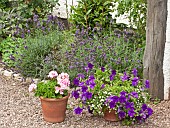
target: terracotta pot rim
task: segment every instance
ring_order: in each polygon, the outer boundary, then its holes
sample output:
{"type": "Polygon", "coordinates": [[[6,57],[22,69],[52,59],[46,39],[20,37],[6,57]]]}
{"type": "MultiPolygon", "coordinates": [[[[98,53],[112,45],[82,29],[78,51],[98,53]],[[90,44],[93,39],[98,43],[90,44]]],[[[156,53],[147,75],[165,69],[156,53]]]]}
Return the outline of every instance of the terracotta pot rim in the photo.
{"type": "Polygon", "coordinates": [[[68,92],[68,95],[64,97],[60,98],[56,99],[58,98],[43,98],[41,95],[40,98],[41,100],[52,101],[61,101],[66,99],[69,98],[70,94],[68,92]]]}

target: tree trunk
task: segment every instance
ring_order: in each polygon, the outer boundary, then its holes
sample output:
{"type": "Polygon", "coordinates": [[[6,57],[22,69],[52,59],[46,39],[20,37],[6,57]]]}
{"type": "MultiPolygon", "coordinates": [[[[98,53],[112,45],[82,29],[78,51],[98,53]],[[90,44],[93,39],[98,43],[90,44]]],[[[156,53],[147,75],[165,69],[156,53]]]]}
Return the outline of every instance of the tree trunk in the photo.
{"type": "Polygon", "coordinates": [[[153,99],[154,98],[158,98],[163,99],[164,97],[164,83],[163,68],[163,64],[164,50],[166,39],[166,30],[167,10],[167,0],[148,0],[147,2],[148,4],[147,15],[147,19],[146,38],[146,44],[143,61],[144,63],[144,77],[145,81],[147,78],[150,82],[150,87],[149,91],[153,99]]]}

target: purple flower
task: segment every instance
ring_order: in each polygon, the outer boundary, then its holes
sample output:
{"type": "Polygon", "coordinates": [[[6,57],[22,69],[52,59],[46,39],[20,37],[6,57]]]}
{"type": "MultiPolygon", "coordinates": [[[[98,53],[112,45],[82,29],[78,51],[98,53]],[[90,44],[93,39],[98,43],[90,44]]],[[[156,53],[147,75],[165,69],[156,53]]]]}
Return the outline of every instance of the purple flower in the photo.
{"type": "Polygon", "coordinates": [[[78,107],[74,109],[75,114],[81,114],[83,110],[82,108],[78,107]]]}
{"type": "Polygon", "coordinates": [[[147,109],[147,105],[145,104],[143,104],[142,107],[142,111],[145,111],[147,109]]]}
{"type": "Polygon", "coordinates": [[[102,84],[100,88],[101,89],[105,88],[105,84],[102,84]]]}
{"type": "Polygon", "coordinates": [[[120,111],[118,114],[120,119],[121,119],[125,118],[126,114],[124,111],[120,111]]]}
{"type": "Polygon", "coordinates": [[[92,98],[92,93],[91,92],[86,92],[85,94],[87,100],[88,98],[88,100],[92,98]]]}
{"type": "Polygon", "coordinates": [[[145,83],[145,88],[149,88],[150,87],[150,83],[149,80],[146,80],[145,83]]]}
{"type": "Polygon", "coordinates": [[[136,68],[135,67],[132,71],[132,72],[135,78],[137,76],[137,72],[138,72],[136,68]]]}
{"type": "Polygon", "coordinates": [[[111,72],[114,77],[116,74],[116,70],[112,70],[111,72]]]}
{"type": "Polygon", "coordinates": [[[109,104],[109,106],[111,109],[115,107],[115,102],[113,101],[112,100],[109,104]]]}
{"type": "Polygon", "coordinates": [[[132,86],[137,86],[138,84],[139,78],[138,77],[134,77],[132,80],[132,86]]]}
{"type": "Polygon", "coordinates": [[[80,78],[84,79],[85,77],[85,75],[83,74],[78,74],[78,78],[80,78]]]}
{"type": "Polygon", "coordinates": [[[148,107],[147,109],[148,115],[148,116],[152,115],[153,111],[152,109],[148,107]]]}
{"type": "Polygon", "coordinates": [[[134,107],[134,103],[132,102],[133,103],[129,102],[126,102],[125,104],[125,108],[128,109],[133,109],[134,107]]]}
{"type": "Polygon", "coordinates": [[[82,86],[82,92],[86,92],[88,88],[87,86],[82,86]]]}
{"type": "Polygon", "coordinates": [[[84,82],[79,82],[79,85],[80,87],[84,86],[84,82]]]}
{"type": "Polygon", "coordinates": [[[101,71],[104,72],[105,71],[105,67],[101,67],[101,71]]]}
{"type": "Polygon", "coordinates": [[[135,98],[138,98],[138,93],[134,91],[132,93],[131,91],[131,95],[135,98]]]}
{"type": "Polygon", "coordinates": [[[91,69],[92,69],[94,65],[90,63],[88,63],[88,68],[91,69]]]}
{"type": "Polygon", "coordinates": [[[89,71],[89,67],[85,67],[85,71],[88,72],[89,71]]]}
{"type": "Polygon", "coordinates": [[[120,104],[121,103],[125,103],[126,101],[126,97],[124,96],[120,96],[119,99],[120,104]]]}
{"type": "Polygon", "coordinates": [[[126,80],[129,80],[129,76],[125,73],[127,72],[124,72],[124,75],[120,77],[123,82],[126,80]]]}
{"type": "Polygon", "coordinates": [[[128,115],[131,117],[134,117],[135,113],[136,114],[133,109],[132,109],[128,111],[128,115]]]}
{"type": "Polygon", "coordinates": [[[77,86],[79,86],[79,81],[76,77],[73,81],[73,84],[77,86]]]}
{"type": "Polygon", "coordinates": [[[76,91],[72,91],[72,96],[76,99],[80,98],[79,97],[79,94],[77,90],[76,91]]]}
{"type": "Polygon", "coordinates": [[[110,77],[110,81],[112,81],[114,79],[114,75],[111,74],[109,77],[110,77]]]}
{"type": "Polygon", "coordinates": [[[121,97],[122,96],[125,96],[127,93],[124,91],[120,92],[121,97]]]}

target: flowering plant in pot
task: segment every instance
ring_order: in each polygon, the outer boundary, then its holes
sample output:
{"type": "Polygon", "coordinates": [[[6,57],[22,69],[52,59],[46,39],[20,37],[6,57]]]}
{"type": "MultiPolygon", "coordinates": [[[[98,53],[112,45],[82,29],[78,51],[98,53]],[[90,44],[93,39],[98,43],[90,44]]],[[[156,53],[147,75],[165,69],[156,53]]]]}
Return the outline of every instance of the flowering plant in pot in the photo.
{"type": "Polygon", "coordinates": [[[37,84],[32,83],[29,87],[29,92],[35,92],[35,96],[36,96],[40,97],[43,114],[44,119],[49,122],[60,122],[64,121],[67,103],[69,96],[69,89],[70,83],[69,76],[67,73],[63,73],[59,74],[55,71],[50,71],[48,77],[50,79],[44,80],[42,81],[37,84]]]}
{"type": "Polygon", "coordinates": [[[147,92],[147,88],[149,88],[149,82],[147,79],[143,85],[143,83],[139,78],[137,75],[137,70],[135,69],[134,68],[131,75],[125,72],[123,73],[118,73],[116,70],[110,69],[107,66],[99,68],[95,68],[91,63],[89,63],[86,69],[88,73],[88,75],[86,76],[82,74],[78,74],[78,76],[74,79],[74,83],[77,87],[72,91],[72,97],[78,100],[78,106],[73,110],[77,114],[81,114],[84,109],[87,109],[90,113],[102,115],[104,114],[105,116],[106,111],[110,111],[114,110],[117,117],[120,121],[121,119],[124,124],[128,125],[132,124],[136,122],[142,122],[146,120],[150,115],[152,115],[153,110],[149,107],[148,107],[147,103],[149,99],[149,95],[147,92]]]}

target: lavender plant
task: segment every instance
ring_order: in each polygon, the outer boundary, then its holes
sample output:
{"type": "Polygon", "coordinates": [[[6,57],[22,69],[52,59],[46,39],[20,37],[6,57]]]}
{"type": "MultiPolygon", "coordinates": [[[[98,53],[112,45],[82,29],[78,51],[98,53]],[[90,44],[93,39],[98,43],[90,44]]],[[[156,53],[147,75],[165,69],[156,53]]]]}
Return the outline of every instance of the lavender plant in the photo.
{"type": "Polygon", "coordinates": [[[136,67],[142,75],[142,64],[143,48],[139,46],[138,41],[137,43],[135,39],[133,33],[131,33],[127,31],[122,32],[118,31],[112,32],[109,34],[104,34],[103,36],[101,30],[96,30],[94,27],[94,32],[93,36],[89,36],[87,32],[82,29],[81,31],[79,30],[76,31],[76,35],[75,42],[70,45],[71,48],[66,52],[66,57],[69,63],[68,63],[70,71],[77,71],[77,73],[84,73],[84,70],[87,64],[87,62],[91,62],[92,63],[96,66],[103,66],[107,64],[110,67],[112,67],[117,70],[121,72],[125,71],[130,71],[135,67],[136,67]]]}
{"type": "Polygon", "coordinates": [[[59,63],[57,63],[61,61],[61,58],[59,58],[55,59],[54,52],[59,54],[61,48],[62,43],[64,43],[64,39],[61,32],[57,30],[58,31],[54,31],[47,35],[44,35],[44,34],[40,32],[38,36],[35,38],[29,38],[31,37],[26,38],[25,42],[22,47],[18,47],[16,54],[14,55],[15,59],[15,63],[17,71],[21,73],[24,77],[39,77],[44,79],[44,78],[48,73],[51,70],[56,70],[61,73],[61,69],[58,68],[59,63]]]}

